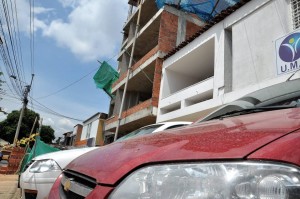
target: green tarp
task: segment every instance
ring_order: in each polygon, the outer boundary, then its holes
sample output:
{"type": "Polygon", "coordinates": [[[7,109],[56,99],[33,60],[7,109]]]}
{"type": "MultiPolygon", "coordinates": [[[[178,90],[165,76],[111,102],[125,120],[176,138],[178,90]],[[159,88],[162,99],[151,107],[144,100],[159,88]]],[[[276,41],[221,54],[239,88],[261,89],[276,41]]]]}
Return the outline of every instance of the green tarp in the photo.
{"type": "Polygon", "coordinates": [[[23,172],[24,169],[26,164],[30,162],[33,158],[39,155],[40,155],[52,152],[59,151],[59,149],[52,147],[49,145],[40,140],[40,136],[37,136],[36,139],[35,143],[32,149],[28,148],[24,157],[22,163],[21,167],[20,172],[23,172]]]}
{"type": "Polygon", "coordinates": [[[101,65],[99,69],[96,73],[93,78],[97,88],[103,89],[110,97],[113,97],[111,93],[112,84],[116,81],[118,80],[119,76],[118,72],[113,68],[108,63],[104,61],[101,65]]]}
{"type": "Polygon", "coordinates": [[[28,160],[30,152],[31,152],[31,149],[28,147],[26,151],[23,159],[22,162],[20,169],[20,173],[22,173],[25,169],[26,164],[29,162],[28,160]]]}

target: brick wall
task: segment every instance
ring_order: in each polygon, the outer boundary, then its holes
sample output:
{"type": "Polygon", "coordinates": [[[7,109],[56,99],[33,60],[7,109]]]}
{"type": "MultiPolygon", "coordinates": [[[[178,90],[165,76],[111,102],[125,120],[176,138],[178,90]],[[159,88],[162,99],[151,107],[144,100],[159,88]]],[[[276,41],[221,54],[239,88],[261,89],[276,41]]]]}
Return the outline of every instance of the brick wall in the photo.
{"type": "Polygon", "coordinates": [[[118,119],[118,115],[116,115],[112,117],[107,119],[105,122],[105,125],[107,125],[117,121],[118,119]]]}
{"type": "Polygon", "coordinates": [[[161,18],[160,28],[159,33],[159,42],[158,40],[159,50],[161,50],[163,52],[167,53],[171,50],[176,47],[177,31],[178,21],[178,17],[166,11],[163,11],[161,18]]]}
{"type": "Polygon", "coordinates": [[[187,20],[186,29],[186,36],[185,38],[187,39],[195,34],[195,33],[201,29],[201,27],[195,24],[188,21],[187,20]]]}
{"type": "Polygon", "coordinates": [[[158,58],[156,61],[155,68],[153,84],[152,97],[152,105],[156,107],[158,107],[159,96],[160,90],[161,77],[162,71],[163,60],[158,58]]]}
{"type": "Polygon", "coordinates": [[[8,162],[8,166],[2,166],[0,169],[0,174],[14,174],[20,169],[20,165],[22,161],[25,154],[25,148],[20,147],[16,147],[11,151],[8,162]]]}
{"type": "Polygon", "coordinates": [[[77,142],[76,141],[75,146],[86,146],[87,144],[87,140],[82,140],[77,142]]]}
{"type": "MultiPolygon", "coordinates": [[[[171,50],[176,47],[177,32],[178,20],[177,16],[166,11],[163,11],[161,17],[159,33],[158,41],[158,45],[150,51],[142,58],[138,62],[133,65],[133,71],[135,70],[152,56],[159,51],[167,53],[171,50]]],[[[159,93],[160,89],[160,85],[162,70],[162,66],[163,62],[160,58],[156,59],[154,75],[153,84],[152,94],[152,98],[137,105],[127,110],[122,113],[122,118],[127,117],[134,113],[151,106],[158,107],[159,93]]],[[[106,120],[105,124],[107,125],[117,121],[118,119],[118,115],[114,115],[116,116],[106,120]]],[[[191,23],[187,27],[189,30],[186,31],[190,34],[194,34],[193,33],[196,29],[191,23]]],[[[118,81],[113,84],[113,88],[121,81],[126,78],[127,73],[123,73],[118,81]]]]}
{"type": "MultiPolygon", "coordinates": [[[[133,114],[139,111],[147,108],[151,106],[152,104],[152,99],[148,99],[150,100],[147,100],[127,110],[122,112],[122,119],[131,115],[132,114],[133,114]]],[[[117,121],[118,119],[118,115],[114,115],[116,116],[110,118],[105,121],[106,126],[107,125],[117,121]]]]}
{"type": "MultiPolygon", "coordinates": [[[[132,66],[132,71],[136,70],[136,69],[144,63],[150,58],[155,55],[158,51],[158,46],[156,46],[137,62],[132,66]]],[[[122,74],[119,78],[112,86],[112,88],[113,88],[124,79],[126,78],[127,74],[127,72],[126,72],[122,74]]]]}
{"type": "Polygon", "coordinates": [[[158,52],[158,45],[151,50],[143,57],[136,63],[134,64],[132,68],[134,72],[134,70],[135,70],[144,63],[158,52]]]}
{"type": "Polygon", "coordinates": [[[151,106],[151,102],[152,100],[150,99],[145,101],[141,103],[140,103],[137,105],[127,110],[122,112],[122,118],[124,118],[130,116],[130,115],[146,108],[151,106]]]}
{"type": "Polygon", "coordinates": [[[79,141],[80,141],[83,127],[82,125],[77,125],[77,127],[76,138],[75,143],[79,141]]]}

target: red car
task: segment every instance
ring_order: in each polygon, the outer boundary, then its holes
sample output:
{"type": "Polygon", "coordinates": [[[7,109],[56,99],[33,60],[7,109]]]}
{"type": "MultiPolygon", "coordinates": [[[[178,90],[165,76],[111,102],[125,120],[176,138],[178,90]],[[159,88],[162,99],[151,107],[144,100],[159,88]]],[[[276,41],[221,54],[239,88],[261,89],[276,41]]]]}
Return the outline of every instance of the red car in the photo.
{"type": "Polygon", "coordinates": [[[200,121],[183,128],[165,131],[160,133],[137,137],[132,139],[114,143],[90,152],[71,162],[57,180],[52,188],[49,198],[98,198],[121,199],[221,199],[300,199],[300,80],[296,79],[268,87],[248,95],[221,108],[200,121]]]}

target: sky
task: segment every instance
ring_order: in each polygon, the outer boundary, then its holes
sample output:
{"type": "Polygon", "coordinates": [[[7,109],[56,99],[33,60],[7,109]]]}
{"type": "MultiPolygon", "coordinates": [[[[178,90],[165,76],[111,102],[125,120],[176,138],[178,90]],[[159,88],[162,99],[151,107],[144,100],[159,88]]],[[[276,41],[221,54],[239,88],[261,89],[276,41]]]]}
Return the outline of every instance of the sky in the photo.
{"type": "MultiPolygon", "coordinates": [[[[61,117],[39,110],[37,102],[60,114],[76,119],[85,120],[98,112],[108,113],[110,98],[104,91],[96,88],[93,77],[100,65],[97,60],[102,61],[106,61],[117,69],[117,63],[116,59],[119,52],[122,39],[122,28],[126,20],[128,9],[128,0],[34,0],[34,66],[32,71],[30,64],[30,13],[29,0],[16,0],[18,20],[22,53],[26,82],[29,84],[32,72],[35,74],[33,84],[30,95],[34,100],[29,101],[29,108],[40,114],[43,119],[43,125],[50,125],[55,131],[56,138],[60,136],[64,133],[73,130],[74,125],[82,123],[79,121],[61,117]],[[76,81],[72,86],[66,87],[76,81]]],[[[17,110],[21,109],[22,105],[21,101],[14,98],[4,83],[3,88],[7,91],[7,95],[1,95],[0,105],[5,111],[9,113],[13,110],[17,110]]],[[[5,115],[0,112],[0,121],[5,119],[5,115]]],[[[7,79],[10,74],[5,74],[7,79]]],[[[0,63],[3,67],[3,60],[0,63]]]]}

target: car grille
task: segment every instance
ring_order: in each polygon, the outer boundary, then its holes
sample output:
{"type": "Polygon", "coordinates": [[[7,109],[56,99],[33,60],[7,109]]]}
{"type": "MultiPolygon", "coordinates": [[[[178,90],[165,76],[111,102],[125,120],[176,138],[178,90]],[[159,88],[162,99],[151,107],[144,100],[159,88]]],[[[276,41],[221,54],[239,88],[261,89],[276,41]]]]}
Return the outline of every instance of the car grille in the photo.
{"type": "Polygon", "coordinates": [[[89,195],[90,192],[95,188],[97,184],[95,179],[89,177],[79,173],[69,170],[67,170],[63,172],[63,173],[61,181],[60,192],[61,198],[62,198],[82,199],[89,195]]]}

